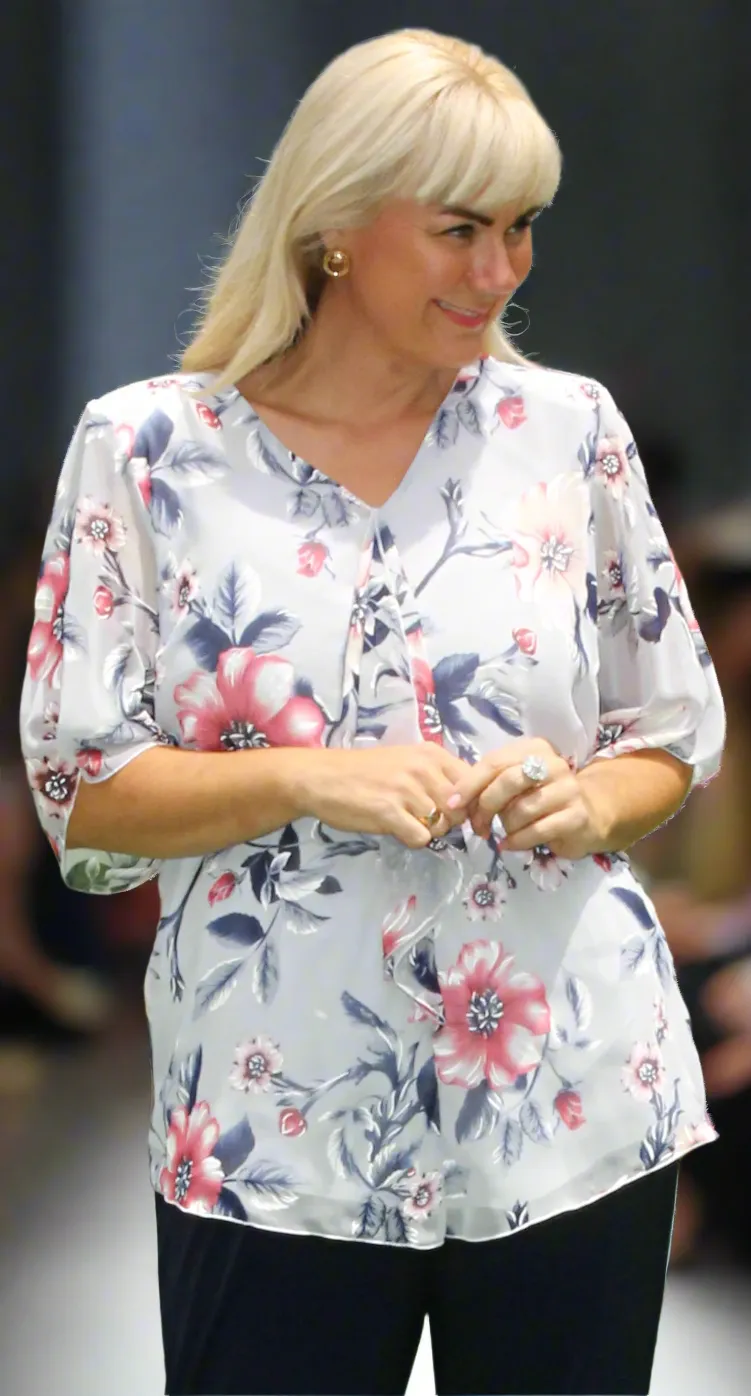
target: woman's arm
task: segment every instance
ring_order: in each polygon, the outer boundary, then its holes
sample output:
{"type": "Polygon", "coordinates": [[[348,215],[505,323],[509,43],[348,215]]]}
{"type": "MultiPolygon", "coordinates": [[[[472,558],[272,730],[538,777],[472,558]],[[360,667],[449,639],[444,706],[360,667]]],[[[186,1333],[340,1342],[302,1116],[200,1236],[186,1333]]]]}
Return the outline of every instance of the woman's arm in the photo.
{"type": "Polygon", "coordinates": [[[690,792],[693,769],[664,750],[648,749],[607,759],[595,760],[579,771],[577,778],[585,799],[592,811],[593,826],[598,832],[598,848],[591,851],[616,852],[628,848],[669,820],[681,807],[690,792]]]}

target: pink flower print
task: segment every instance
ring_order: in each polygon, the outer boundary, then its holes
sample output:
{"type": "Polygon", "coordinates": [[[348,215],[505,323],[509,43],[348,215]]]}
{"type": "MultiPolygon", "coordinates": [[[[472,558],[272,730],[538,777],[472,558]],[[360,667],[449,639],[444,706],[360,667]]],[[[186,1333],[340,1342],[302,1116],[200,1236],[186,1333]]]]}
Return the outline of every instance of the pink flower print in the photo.
{"type": "Polygon", "coordinates": [[[594,381],[587,380],[580,383],[580,388],[581,392],[592,401],[598,402],[601,396],[600,386],[594,381]]]}
{"type": "Polygon", "coordinates": [[[501,1089],[538,1067],[542,1054],[541,1038],[550,1031],[550,1012],[543,983],[533,974],[513,970],[514,957],[506,954],[500,942],[480,940],[463,946],[457,963],[446,972],[438,971],[444,1009],[444,1025],[437,1033],[434,1044],[437,1072],[442,1082],[472,1088],[485,1079],[493,1089],[501,1089]]]}
{"type": "Polygon", "coordinates": [[[205,403],[199,401],[196,404],[196,410],[199,417],[205,424],[213,430],[221,430],[221,421],[217,414],[205,403]]]}
{"type": "Polygon", "coordinates": [[[53,681],[63,656],[63,608],[69,585],[70,559],[66,553],[56,553],[45,562],[36,590],[34,611],[35,619],[30,636],[27,655],[28,666],[32,679],[53,681]]]}
{"type": "Polygon", "coordinates": [[[404,1217],[417,1222],[423,1221],[430,1216],[440,1201],[442,1190],[442,1175],[437,1172],[430,1172],[417,1175],[412,1183],[409,1197],[402,1203],[402,1212],[404,1217]]]}
{"type": "Polygon", "coordinates": [[[679,1143],[688,1148],[712,1142],[718,1137],[709,1115],[699,1122],[693,1125],[687,1124],[683,1126],[679,1136],[679,1143]]]}
{"type": "Polygon", "coordinates": [[[610,550],[604,555],[601,575],[606,589],[611,594],[623,594],[625,590],[625,576],[622,557],[620,553],[610,550]]]}
{"type": "Polygon", "coordinates": [[[516,519],[512,525],[513,550],[511,562],[520,599],[555,604],[572,593],[581,594],[584,589],[587,559],[587,535],[590,513],[589,492],[582,479],[573,475],[560,475],[551,482],[538,484],[517,502],[516,519]]]}
{"type": "Polygon", "coordinates": [[[524,424],[527,420],[524,401],[520,394],[502,398],[498,403],[496,409],[497,415],[502,424],[509,429],[515,429],[524,424]]]}
{"type": "Polygon", "coordinates": [[[555,892],[560,888],[573,869],[573,864],[568,860],[556,857],[546,845],[540,845],[532,851],[524,865],[525,869],[529,874],[532,881],[542,892],[555,892]]]}
{"type": "Polygon", "coordinates": [[[274,746],[319,746],[326,723],[324,715],[314,699],[295,693],[295,673],[291,662],[277,655],[256,655],[252,648],[233,648],[221,653],[216,675],[198,671],[174,690],[183,739],[203,750],[234,750],[274,746]]]}
{"type": "Polygon", "coordinates": [[[279,1132],[286,1137],[298,1137],[306,1131],[307,1123],[303,1114],[297,1108],[289,1107],[281,1111],[279,1117],[279,1132]]]}
{"type": "Polygon", "coordinates": [[[223,1185],[224,1175],[220,1161],[212,1154],[219,1137],[219,1125],[206,1101],[198,1102],[190,1113],[183,1107],[176,1108],[171,1115],[166,1144],[167,1164],[160,1172],[160,1188],[166,1199],[190,1212],[206,1214],[212,1211],[223,1185]]]}
{"type": "Polygon", "coordinates": [[[94,779],[99,776],[103,763],[103,753],[98,749],[92,747],[79,750],[77,754],[76,760],[78,768],[91,778],[94,779]]]}
{"type": "Polygon", "coordinates": [[[566,1128],[573,1131],[577,1130],[586,1123],[580,1094],[572,1089],[563,1089],[555,1096],[554,1107],[566,1128]]]}
{"type": "Polygon", "coordinates": [[[329,555],[328,550],[324,544],[314,541],[309,541],[302,544],[298,549],[298,565],[297,570],[298,574],[308,577],[314,577],[318,575],[326,562],[329,555]]]}
{"type": "Polygon", "coordinates": [[[91,497],[86,497],[78,507],[74,534],[76,541],[83,544],[86,550],[101,558],[106,552],[115,552],[122,548],[126,538],[126,527],[122,519],[112,509],[109,505],[96,503],[91,497]]]}
{"type": "Polygon", "coordinates": [[[658,1047],[651,1044],[642,1044],[636,1043],[622,1072],[622,1086],[636,1099],[651,1100],[652,1096],[663,1088],[666,1077],[663,1061],[658,1047]]]}
{"type": "Polygon", "coordinates": [[[469,919],[473,921],[480,920],[498,920],[502,917],[505,904],[501,883],[493,881],[481,874],[472,878],[467,888],[463,904],[469,919]]]}
{"type": "Polygon", "coordinates": [[[654,1003],[655,1019],[655,1034],[657,1045],[662,1047],[662,1043],[669,1037],[669,1024],[667,1016],[666,1006],[664,1000],[660,998],[654,1003]]]}
{"type": "Polygon", "coordinates": [[[97,614],[100,618],[107,619],[112,615],[114,608],[114,596],[110,588],[104,585],[100,585],[95,589],[94,596],[94,608],[97,614]]]}
{"type": "Polygon", "coordinates": [[[40,798],[44,810],[48,815],[59,816],[72,807],[74,797],[79,777],[76,767],[60,759],[45,759],[27,761],[30,784],[33,792],[40,798]]]}
{"type": "Polygon", "coordinates": [[[537,637],[534,631],[524,628],[518,628],[512,631],[512,637],[521,652],[531,657],[535,654],[537,646],[537,637]]]}
{"type": "Polygon", "coordinates": [[[232,895],[238,884],[238,880],[235,874],[231,871],[224,871],[212,884],[208,893],[208,902],[212,906],[219,902],[224,901],[232,895]]]}
{"type": "Polygon", "coordinates": [[[114,429],[114,433],[117,445],[117,452],[119,460],[122,463],[130,460],[132,453],[135,440],[135,431],[133,426],[128,423],[120,423],[114,429]]]}
{"type": "Polygon", "coordinates": [[[416,899],[415,895],[411,895],[396,906],[384,919],[382,926],[382,946],[384,959],[390,958],[397,950],[410,933],[409,929],[413,918],[416,906],[416,899]]]}
{"type": "Polygon", "coordinates": [[[180,380],[175,377],[164,376],[147,381],[147,389],[154,391],[180,386],[180,380]]]}
{"type": "Polygon", "coordinates": [[[418,707],[418,718],[421,735],[424,741],[430,741],[443,746],[443,725],[438,707],[434,675],[429,665],[423,658],[413,655],[410,660],[412,682],[418,707]]]}
{"type": "Polygon", "coordinates": [[[151,506],[152,492],[152,486],[150,466],[145,458],[139,457],[131,459],[130,466],[130,472],[140,494],[144,506],[147,510],[151,506]]]}
{"type": "Polygon", "coordinates": [[[623,442],[618,437],[600,438],[597,448],[595,467],[596,476],[607,486],[616,498],[621,498],[625,487],[629,484],[630,465],[623,442]]]}
{"type": "Polygon", "coordinates": [[[198,593],[199,586],[196,572],[189,560],[185,559],[178,569],[171,583],[172,589],[172,611],[179,616],[187,615],[190,607],[190,603],[198,593]]]}
{"type": "Polygon", "coordinates": [[[592,857],[593,862],[605,872],[609,872],[612,870],[613,862],[612,857],[607,854],[601,853],[594,853],[592,857]]]}
{"type": "Polygon", "coordinates": [[[257,1094],[267,1091],[271,1084],[272,1076],[281,1070],[283,1063],[283,1057],[277,1046],[266,1036],[260,1035],[240,1045],[235,1049],[234,1062],[229,1079],[231,1084],[238,1090],[257,1094]]]}
{"type": "Polygon", "coordinates": [[[43,714],[43,719],[45,726],[50,729],[52,735],[59,724],[60,711],[59,704],[54,701],[49,701],[45,706],[43,714]]]}

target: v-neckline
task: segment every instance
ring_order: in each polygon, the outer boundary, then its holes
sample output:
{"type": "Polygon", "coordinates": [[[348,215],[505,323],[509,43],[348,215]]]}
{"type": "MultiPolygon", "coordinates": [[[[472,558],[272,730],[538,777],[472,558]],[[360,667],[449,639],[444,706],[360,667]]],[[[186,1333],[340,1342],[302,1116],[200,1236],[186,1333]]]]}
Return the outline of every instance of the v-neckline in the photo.
{"type": "Polygon", "coordinates": [[[482,360],[476,360],[459,369],[449,390],[437,408],[413,458],[396,486],[381,504],[375,505],[369,503],[343,483],[290,449],[269,425],[259,411],[242,393],[236,384],[229,391],[229,403],[226,398],[222,419],[227,426],[253,426],[261,433],[273,456],[281,462],[286,459],[295,461],[297,467],[312,472],[312,477],[304,483],[326,485],[338,491],[356,508],[371,515],[381,514],[392,506],[406,491],[416,475],[418,466],[426,449],[433,444],[438,423],[450,400],[457,393],[457,384],[471,378],[480,378],[482,371],[482,360]]]}

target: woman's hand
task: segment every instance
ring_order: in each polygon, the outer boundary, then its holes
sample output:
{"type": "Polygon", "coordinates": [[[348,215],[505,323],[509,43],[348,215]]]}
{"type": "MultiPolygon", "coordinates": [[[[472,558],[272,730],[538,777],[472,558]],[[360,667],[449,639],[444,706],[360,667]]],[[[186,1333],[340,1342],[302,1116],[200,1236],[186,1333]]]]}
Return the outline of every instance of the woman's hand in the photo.
{"type": "Polygon", "coordinates": [[[448,803],[449,810],[466,808],[475,834],[485,838],[490,836],[492,818],[499,815],[506,835],[499,846],[511,852],[528,851],[545,844],[555,856],[575,860],[602,849],[604,835],[597,812],[581,783],[569,764],[546,740],[520,738],[489,754],[465,771],[448,803]],[[549,773],[543,782],[534,782],[521,768],[528,757],[541,758],[549,773]]]}
{"type": "Polygon", "coordinates": [[[329,826],[343,831],[393,836],[410,848],[421,848],[466,819],[466,810],[460,805],[449,811],[446,802],[467,770],[466,763],[433,742],[402,746],[383,746],[358,750],[324,749],[297,749],[290,764],[291,794],[299,816],[314,817],[329,826]],[[442,816],[429,827],[423,822],[435,808],[442,816]]]}

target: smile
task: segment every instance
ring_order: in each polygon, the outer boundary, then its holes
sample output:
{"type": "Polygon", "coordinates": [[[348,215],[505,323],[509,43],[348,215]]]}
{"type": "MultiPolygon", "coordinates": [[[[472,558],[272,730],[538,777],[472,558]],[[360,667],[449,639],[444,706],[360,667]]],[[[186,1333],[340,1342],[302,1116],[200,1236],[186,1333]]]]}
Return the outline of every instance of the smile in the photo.
{"type": "Polygon", "coordinates": [[[455,323],[466,327],[477,328],[485,324],[489,317],[490,312],[473,312],[454,306],[450,303],[436,300],[435,304],[455,323]]]}

